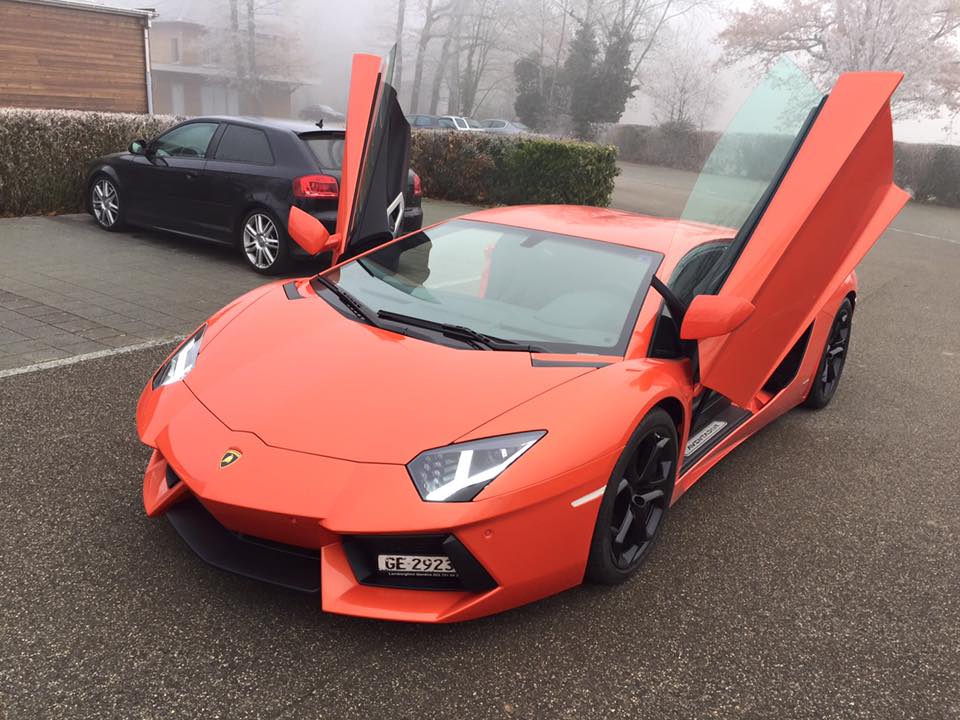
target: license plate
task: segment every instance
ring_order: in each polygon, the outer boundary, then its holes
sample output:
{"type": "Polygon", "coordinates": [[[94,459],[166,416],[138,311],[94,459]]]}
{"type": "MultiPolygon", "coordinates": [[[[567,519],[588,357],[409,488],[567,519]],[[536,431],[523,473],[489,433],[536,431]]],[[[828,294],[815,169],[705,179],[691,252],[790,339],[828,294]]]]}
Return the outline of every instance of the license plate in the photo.
{"type": "Polygon", "coordinates": [[[397,555],[386,555],[380,554],[378,558],[378,570],[383,573],[393,575],[407,575],[411,576],[432,575],[455,576],[456,572],[449,558],[445,556],[397,555]]]}

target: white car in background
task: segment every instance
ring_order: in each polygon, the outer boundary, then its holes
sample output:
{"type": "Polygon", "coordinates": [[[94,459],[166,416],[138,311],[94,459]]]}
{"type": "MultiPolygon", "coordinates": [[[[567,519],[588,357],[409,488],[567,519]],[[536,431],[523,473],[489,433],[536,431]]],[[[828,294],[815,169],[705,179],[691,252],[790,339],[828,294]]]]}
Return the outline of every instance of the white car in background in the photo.
{"type": "Polygon", "coordinates": [[[413,114],[405,116],[412,129],[447,130],[452,130],[470,132],[477,132],[485,130],[474,118],[449,115],[439,116],[424,114],[413,114]]]}
{"type": "Polygon", "coordinates": [[[470,117],[446,115],[438,118],[441,127],[450,127],[448,123],[453,123],[452,129],[469,132],[480,132],[484,129],[478,121],[470,117]]]}

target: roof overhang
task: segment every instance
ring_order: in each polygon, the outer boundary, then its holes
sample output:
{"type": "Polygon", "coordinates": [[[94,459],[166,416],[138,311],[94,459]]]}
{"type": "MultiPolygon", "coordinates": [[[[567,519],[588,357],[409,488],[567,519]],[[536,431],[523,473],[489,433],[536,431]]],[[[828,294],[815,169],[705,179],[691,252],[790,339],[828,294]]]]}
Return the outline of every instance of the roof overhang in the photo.
{"type": "Polygon", "coordinates": [[[13,0],[17,2],[38,5],[42,5],[94,12],[135,17],[148,21],[157,15],[156,11],[151,9],[131,9],[118,7],[82,0],[13,0]]]}

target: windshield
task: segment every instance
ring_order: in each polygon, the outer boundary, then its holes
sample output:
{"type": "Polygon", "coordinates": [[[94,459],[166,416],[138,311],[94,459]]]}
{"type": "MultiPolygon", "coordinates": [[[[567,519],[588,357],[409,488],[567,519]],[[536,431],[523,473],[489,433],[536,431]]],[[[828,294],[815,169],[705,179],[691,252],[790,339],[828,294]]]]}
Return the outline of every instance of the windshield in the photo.
{"type": "Polygon", "coordinates": [[[745,100],[729,125],[719,138],[696,181],[682,214],[682,219],[702,222],[738,230],[742,228],[768,188],[777,179],[782,165],[790,158],[795,140],[804,129],[811,110],[819,104],[822,94],[790,60],[784,59],[774,66],[745,100]]]}
{"type": "Polygon", "coordinates": [[[504,340],[536,345],[549,352],[623,355],[652,276],[663,256],[651,252],[609,243],[483,222],[454,220],[401,240],[342,266],[328,276],[374,312],[385,310],[435,322],[463,326],[504,340]]]}

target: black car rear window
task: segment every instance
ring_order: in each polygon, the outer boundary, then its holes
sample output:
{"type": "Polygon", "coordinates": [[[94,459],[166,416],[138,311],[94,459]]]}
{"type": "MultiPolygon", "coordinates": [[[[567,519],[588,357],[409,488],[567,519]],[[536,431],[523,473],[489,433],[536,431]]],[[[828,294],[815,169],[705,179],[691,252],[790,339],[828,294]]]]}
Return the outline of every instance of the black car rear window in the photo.
{"type": "Polygon", "coordinates": [[[300,136],[308,146],[321,167],[327,170],[341,170],[344,150],[344,136],[328,133],[315,133],[300,136]]]}
{"type": "Polygon", "coordinates": [[[266,134],[261,130],[237,125],[228,125],[221,139],[216,152],[216,159],[220,160],[244,162],[271,165],[275,162],[266,134]]]}

